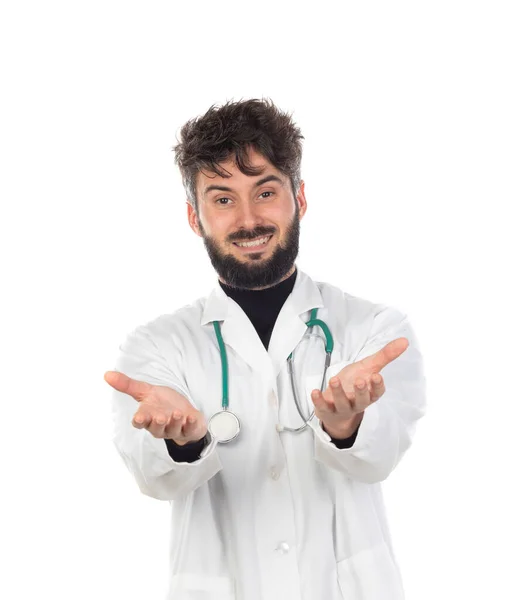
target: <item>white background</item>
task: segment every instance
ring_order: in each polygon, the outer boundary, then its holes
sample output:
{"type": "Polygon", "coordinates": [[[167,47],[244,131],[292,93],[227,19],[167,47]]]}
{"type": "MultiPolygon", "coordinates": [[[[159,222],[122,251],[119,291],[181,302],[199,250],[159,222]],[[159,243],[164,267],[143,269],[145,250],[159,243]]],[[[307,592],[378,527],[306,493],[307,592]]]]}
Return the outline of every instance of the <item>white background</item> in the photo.
{"type": "Polygon", "coordinates": [[[162,599],[167,583],[169,504],[142,496],[111,442],[110,389],[102,374],[113,368],[119,345],[133,328],[209,293],[216,278],[201,240],[187,226],[185,198],[171,149],[182,123],[229,99],[268,97],[294,117],[305,137],[303,171],[309,208],[302,222],[299,266],[316,280],[327,281],[355,295],[395,306],[409,314],[425,356],[429,411],[419,425],[413,446],[384,485],[392,535],[409,600],[513,598],[512,567],[513,357],[512,224],[514,151],[513,22],[509,2],[404,1],[376,2],[188,2],[103,2],[3,2],[0,14],[1,87],[1,359],[2,390],[1,597],[7,599],[162,599]]]}

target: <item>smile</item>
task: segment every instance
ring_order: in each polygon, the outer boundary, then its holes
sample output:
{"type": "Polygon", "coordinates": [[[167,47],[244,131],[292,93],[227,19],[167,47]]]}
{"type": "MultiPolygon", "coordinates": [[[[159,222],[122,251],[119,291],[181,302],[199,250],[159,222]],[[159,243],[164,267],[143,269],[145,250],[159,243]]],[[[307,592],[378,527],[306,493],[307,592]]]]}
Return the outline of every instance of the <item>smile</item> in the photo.
{"type": "Polygon", "coordinates": [[[273,236],[265,236],[255,240],[247,242],[234,242],[234,244],[240,248],[244,248],[255,249],[259,250],[265,247],[271,238],[273,236]]]}

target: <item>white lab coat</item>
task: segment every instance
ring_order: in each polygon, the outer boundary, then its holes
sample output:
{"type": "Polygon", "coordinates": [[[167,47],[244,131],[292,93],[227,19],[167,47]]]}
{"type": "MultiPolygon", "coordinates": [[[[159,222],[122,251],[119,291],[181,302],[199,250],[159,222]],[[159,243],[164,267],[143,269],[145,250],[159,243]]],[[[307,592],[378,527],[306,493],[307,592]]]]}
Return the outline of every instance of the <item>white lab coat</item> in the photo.
{"type": "MultiPolygon", "coordinates": [[[[422,359],[415,335],[405,315],[395,309],[353,296],[327,283],[315,282],[299,268],[293,291],[285,302],[275,324],[267,352],[243,309],[216,284],[209,296],[136,328],[121,345],[115,369],[135,379],[176,389],[208,418],[221,409],[222,374],[219,348],[212,321],[219,319],[228,357],[230,409],[240,417],[242,428],[239,437],[227,444],[209,443],[196,463],[177,463],[169,456],[164,439],[156,439],[146,430],[138,430],[130,424],[138,403],[128,395],[113,390],[115,445],[143,494],[172,503],[169,600],[402,600],[404,595],[401,578],[392,547],[380,483],[388,477],[412,442],[416,422],[425,412],[425,382],[422,359]],[[327,380],[346,365],[379,351],[387,342],[403,336],[411,343],[405,352],[382,370],[387,392],[366,410],[353,448],[337,449],[315,418],[303,433],[277,432],[277,423],[298,427],[303,424],[294,404],[286,360],[307,330],[305,324],[313,307],[318,307],[318,317],[328,324],[335,342],[327,380]]],[[[317,355],[296,375],[304,406],[312,406],[310,391],[321,386],[324,355],[322,345],[317,345],[317,355]]]]}

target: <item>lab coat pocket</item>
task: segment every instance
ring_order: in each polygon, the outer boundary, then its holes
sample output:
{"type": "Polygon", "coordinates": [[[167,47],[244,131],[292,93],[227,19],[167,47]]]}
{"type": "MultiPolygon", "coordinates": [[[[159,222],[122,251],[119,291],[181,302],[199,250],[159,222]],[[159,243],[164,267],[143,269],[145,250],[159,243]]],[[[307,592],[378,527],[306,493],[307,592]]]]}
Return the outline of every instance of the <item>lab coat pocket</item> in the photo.
{"type": "Polygon", "coordinates": [[[386,543],[382,542],[370,548],[365,549],[337,563],[337,571],[339,587],[345,600],[404,600],[404,593],[400,574],[397,566],[393,559],[386,543]]]}
{"type": "MultiPolygon", "coordinates": [[[[323,371],[321,371],[316,375],[312,375],[305,377],[305,391],[310,404],[312,405],[311,392],[315,389],[321,389],[323,375],[323,371]]],[[[323,389],[324,391],[327,387],[329,379],[341,371],[343,368],[352,363],[352,361],[340,361],[330,365],[327,370],[324,383],[323,389]]]]}
{"type": "Polygon", "coordinates": [[[236,600],[234,580],[227,576],[209,576],[204,574],[188,573],[182,573],[172,577],[171,581],[170,590],[168,594],[168,600],[236,600]]]}

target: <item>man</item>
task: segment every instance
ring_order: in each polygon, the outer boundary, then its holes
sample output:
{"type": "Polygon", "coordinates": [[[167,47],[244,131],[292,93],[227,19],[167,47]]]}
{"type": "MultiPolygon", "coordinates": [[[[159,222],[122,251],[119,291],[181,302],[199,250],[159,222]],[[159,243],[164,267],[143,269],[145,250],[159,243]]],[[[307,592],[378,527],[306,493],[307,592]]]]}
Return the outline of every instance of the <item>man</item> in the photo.
{"type": "Polygon", "coordinates": [[[380,487],[411,444],[416,422],[425,414],[425,378],[417,341],[406,317],[396,309],[357,298],[329,284],[315,282],[295,265],[299,247],[299,224],[308,206],[300,174],[302,134],[289,117],[268,101],[247,100],[210,108],[206,114],[185,124],[175,151],[186,192],[189,225],[204,243],[218,279],[211,295],[135,329],[121,346],[116,368],[104,377],[114,389],[115,445],[144,495],[172,502],[170,600],[401,600],[404,594],[392,546],[380,487]],[[305,325],[313,316],[326,324],[333,341],[330,364],[324,379],[325,339],[321,325],[305,325]],[[216,423],[215,414],[231,417],[226,431],[216,423]],[[289,371],[293,352],[295,388],[289,371]],[[225,388],[224,364],[228,365],[228,380],[225,388]]]}

